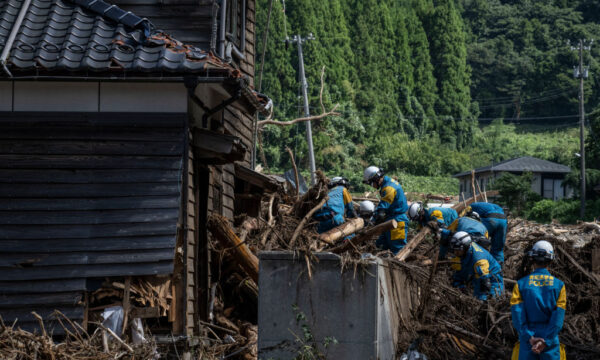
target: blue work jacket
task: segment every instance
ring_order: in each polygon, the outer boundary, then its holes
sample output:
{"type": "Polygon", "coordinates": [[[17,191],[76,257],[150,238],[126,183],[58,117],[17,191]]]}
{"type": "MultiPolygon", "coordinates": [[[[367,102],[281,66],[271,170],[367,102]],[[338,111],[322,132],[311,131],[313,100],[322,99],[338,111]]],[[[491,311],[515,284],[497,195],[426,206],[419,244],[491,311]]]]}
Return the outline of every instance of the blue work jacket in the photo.
{"type": "Polygon", "coordinates": [[[519,335],[520,344],[528,344],[531,336],[543,338],[548,349],[559,344],[558,333],[562,329],[566,308],[566,292],[564,283],[550,274],[545,268],[538,268],[529,275],[520,279],[514,287],[510,303],[511,305],[512,323],[519,335]]]}
{"type": "Polygon", "coordinates": [[[402,218],[402,219],[406,218],[405,222],[408,222],[408,218],[405,213],[408,209],[407,201],[403,189],[399,183],[385,175],[382,185],[379,190],[380,194],[380,201],[374,213],[381,209],[385,210],[387,220],[402,218]]]}
{"type": "Polygon", "coordinates": [[[315,213],[314,217],[319,223],[317,230],[320,234],[344,223],[345,221],[345,217],[354,217],[355,212],[354,212],[351,195],[347,189],[343,186],[336,186],[327,193],[329,198],[320,210],[315,213]]]}
{"type": "Polygon", "coordinates": [[[476,243],[472,243],[470,247],[462,258],[453,258],[452,268],[456,271],[453,275],[453,285],[457,287],[464,286],[468,281],[473,281],[474,296],[480,300],[487,300],[489,294],[493,297],[501,295],[504,289],[501,271],[501,267],[490,253],[476,243]],[[489,279],[491,283],[491,294],[484,292],[481,287],[482,281],[489,279]]]}
{"type": "MultiPolygon", "coordinates": [[[[470,207],[473,211],[477,212],[481,218],[487,217],[487,215],[492,214],[504,214],[503,210],[499,205],[491,203],[483,202],[475,202],[470,204],[470,207]]],[[[467,207],[467,212],[469,208],[469,207],[467,207]]]]}
{"type": "Polygon", "coordinates": [[[419,225],[424,226],[430,221],[435,220],[443,227],[448,227],[458,218],[458,214],[454,209],[447,207],[433,207],[425,210],[425,215],[419,225]]]}

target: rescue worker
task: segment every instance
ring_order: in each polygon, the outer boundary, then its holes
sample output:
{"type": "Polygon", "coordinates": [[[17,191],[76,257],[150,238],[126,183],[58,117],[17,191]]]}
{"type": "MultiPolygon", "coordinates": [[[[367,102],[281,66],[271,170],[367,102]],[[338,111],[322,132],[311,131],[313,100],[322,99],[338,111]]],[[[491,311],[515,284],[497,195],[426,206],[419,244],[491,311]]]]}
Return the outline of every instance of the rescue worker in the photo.
{"type": "Polygon", "coordinates": [[[369,222],[373,216],[375,210],[375,206],[374,203],[368,200],[363,200],[359,205],[359,216],[365,220],[365,224],[369,222]]]}
{"type": "Polygon", "coordinates": [[[380,201],[376,209],[372,220],[375,223],[385,222],[393,219],[397,221],[397,228],[382,234],[376,242],[376,246],[385,250],[390,250],[393,254],[397,254],[406,244],[407,236],[407,229],[409,221],[406,212],[408,209],[406,198],[402,187],[398,182],[385,175],[384,171],[372,165],[365,169],[363,182],[379,190],[380,197],[380,201]]]}
{"type": "Polygon", "coordinates": [[[446,257],[448,241],[455,232],[465,232],[469,234],[472,240],[482,247],[487,248],[489,247],[488,232],[484,225],[480,222],[470,217],[460,217],[452,222],[446,229],[441,229],[440,236],[441,240],[440,245],[439,259],[443,259],[446,257]]]}
{"type": "Polygon", "coordinates": [[[564,283],[550,274],[546,268],[554,258],[553,246],[549,242],[541,240],[535,243],[533,247],[526,255],[534,261],[534,269],[532,273],[520,279],[514,287],[510,303],[511,307],[512,323],[519,336],[519,340],[513,349],[512,360],[562,360],[566,358],[563,346],[559,342],[558,333],[562,329],[566,308],[566,292],[564,283]]]}
{"type": "Polygon", "coordinates": [[[466,293],[466,287],[467,283],[472,282],[473,286],[474,296],[478,299],[484,301],[491,297],[496,297],[502,294],[504,290],[503,279],[500,266],[489,252],[474,242],[469,234],[463,231],[460,231],[455,233],[449,241],[449,248],[457,257],[453,259],[452,268],[456,271],[453,275],[453,286],[466,293]]]}
{"type": "Polygon", "coordinates": [[[347,179],[340,177],[333,177],[328,185],[330,189],[328,193],[329,198],[322,208],[313,215],[313,218],[319,222],[317,229],[318,233],[322,233],[327,231],[344,223],[346,218],[352,218],[356,217],[351,195],[348,190],[349,184],[347,179]]]}
{"type": "Polygon", "coordinates": [[[491,242],[490,252],[498,262],[502,265],[504,261],[504,248],[506,239],[507,225],[506,215],[500,206],[492,203],[482,202],[474,202],[466,209],[467,215],[471,212],[476,212],[479,216],[483,225],[487,228],[491,242]]]}
{"type": "Polygon", "coordinates": [[[452,222],[458,218],[458,214],[454,209],[447,207],[432,207],[428,209],[424,209],[421,202],[416,202],[411,204],[408,211],[408,216],[411,221],[417,221],[420,229],[426,225],[431,221],[437,221],[440,227],[446,228],[452,224],[452,222]]]}

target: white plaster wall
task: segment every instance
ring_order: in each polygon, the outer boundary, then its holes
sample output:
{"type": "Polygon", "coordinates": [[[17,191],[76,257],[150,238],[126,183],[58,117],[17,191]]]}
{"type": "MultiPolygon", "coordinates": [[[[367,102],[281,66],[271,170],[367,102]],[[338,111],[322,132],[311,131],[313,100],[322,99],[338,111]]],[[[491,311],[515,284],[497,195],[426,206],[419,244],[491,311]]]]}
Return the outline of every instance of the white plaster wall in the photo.
{"type": "Polygon", "coordinates": [[[14,106],[13,111],[46,111],[69,112],[94,112],[98,111],[98,82],[65,82],[43,81],[15,81],[14,88],[14,106]]]}
{"type": "Polygon", "coordinates": [[[109,83],[100,83],[100,112],[156,112],[185,113],[187,110],[187,91],[185,87],[182,83],[132,83],[111,82],[109,83]]]}
{"type": "Polygon", "coordinates": [[[0,84],[0,111],[33,112],[139,112],[150,112],[183,113],[187,112],[187,92],[185,86],[181,83],[156,83],[92,82],[42,81],[14,81],[14,92],[13,88],[13,82],[3,81],[0,84]]]}

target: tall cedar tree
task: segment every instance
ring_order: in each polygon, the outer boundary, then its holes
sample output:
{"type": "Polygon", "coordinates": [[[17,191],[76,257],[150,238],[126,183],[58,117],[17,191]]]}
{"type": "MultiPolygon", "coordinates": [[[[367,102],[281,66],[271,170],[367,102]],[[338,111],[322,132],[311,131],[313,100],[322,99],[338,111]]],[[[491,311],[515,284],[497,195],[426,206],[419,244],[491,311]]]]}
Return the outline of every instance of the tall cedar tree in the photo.
{"type": "Polygon", "coordinates": [[[468,116],[471,98],[470,93],[470,74],[467,62],[467,55],[462,18],[454,5],[454,0],[439,0],[428,18],[428,37],[434,72],[437,82],[438,91],[437,114],[442,115],[448,115],[460,120],[468,116]]]}

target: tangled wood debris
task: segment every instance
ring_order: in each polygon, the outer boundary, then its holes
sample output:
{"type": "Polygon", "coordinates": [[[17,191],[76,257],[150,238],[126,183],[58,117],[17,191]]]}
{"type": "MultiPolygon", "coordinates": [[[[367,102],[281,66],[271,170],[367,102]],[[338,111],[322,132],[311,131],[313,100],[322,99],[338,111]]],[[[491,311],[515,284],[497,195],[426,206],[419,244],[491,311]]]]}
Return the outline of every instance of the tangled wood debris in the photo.
{"type": "Polygon", "coordinates": [[[56,342],[46,331],[43,320],[38,314],[33,313],[40,325],[41,333],[34,334],[17,328],[13,325],[5,324],[0,318],[0,358],[8,360],[28,360],[32,359],[49,360],[75,360],[154,359],[157,353],[155,344],[150,341],[145,341],[135,345],[126,343],[110,330],[99,325],[91,335],[77,323],[71,321],[58,310],[52,315],[64,330],[66,335],[62,341],[56,342]],[[111,335],[107,336],[106,331],[111,335]]]}
{"type": "Polygon", "coordinates": [[[449,286],[451,271],[448,266],[438,265],[438,270],[432,280],[430,268],[422,267],[423,259],[435,257],[433,241],[424,242],[416,248],[406,260],[397,264],[408,269],[421,289],[430,288],[427,310],[421,320],[404,329],[399,349],[406,349],[415,338],[422,338],[421,351],[431,359],[455,358],[457,354],[466,358],[507,359],[518,338],[512,326],[509,301],[514,282],[532,271],[525,255],[537,240],[549,240],[557,250],[556,259],[548,270],[566,283],[568,297],[566,318],[560,338],[566,349],[569,358],[580,359],[598,359],[600,355],[600,296],[599,276],[591,271],[592,253],[600,247],[600,232],[594,224],[566,225],[546,225],[515,219],[510,221],[505,253],[506,260],[504,269],[506,292],[502,297],[483,303],[462,294],[449,286]]]}
{"type": "MultiPolygon", "coordinates": [[[[564,328],[560,335],[569,355],[577,359],[597,359],[600,355],[600,276],[592,271],[592,254],[596,251],[600,252],[600,225],[592,223],[568,226],[555,224],[543,225],[513,218],[509,224],[506,248],[506,262],[504,270],[506,291],[502,297],[483,303],[451,287],[449,261],[436,261],[438,246],[428,230],[417,233],[412,229],[408,239],[412,245],[393,260],[397,265],[408,271],[418,287],[422,303],[415,311],[414,322],[400,331],[398,350],[406,349],[417,338],[421,338],[421,351],[431,359],[467,358],[506,359],[518,339],[511,323],[509,300],[514,281],[526,275],[529,270],[525,252],[537,241],[543,239],[551,241],[557,250],[557,258],[550,270],[567,284],[568,306],[564,328]]],[[[374,226],[347,225],[358,230],[351,241],[343,241],[345,230],[319,237],[315,230],[317,224],[309,214],[320,207],[327,195],[327,179],[319,172],[317,184],[298,199],[295,194],[277,194],[263,199],[261,215],[256,219],[243,218],[238,221],[237,234],[244,238],[242,242],[222,241],[217,249],[237,264],[235,281],[250,283],[251,288],[256,289],[254,270],[249,271],[243,260],[234,260],[240,253],[255,254],[262,250],[280,250],[293,251],[306,260],[309,275],[314,252],[327,251],[341,254],[344,266],[360,264],[363,252],[389,257],[389,253],[378,251],[374,245],[377,235],[396,226],[391,222],[374,226]],[[249,222],[257,226],[248,227],[249,222]],[[239,251],[240,246],[248,250],[239,251]]],[[[242,350],[240,358],[251,359],[257,349],[253,338],[248,337],[220,354],[228,354],[242,350]]],[[[235,316],[238,310],[222,313],[232,321],[256,321],[246,314],[240,319],[235,316]]],[[[237,297],[254,297],[244,303],[255,303],[257,293],[238,290],[237,297]]],[[[226,299],[222,299],[222,311],[235,305],[226,299]]],[[[457,205],[459,211],[469,203],[462,202],[457,205]]],[[[243,332],[235,330],[239,336],[243,332]]],[[[229,329],[234,327],[223,325],[229,329]]]]}
{"type": "MultiPolygon", "coordinates": [[[[374,245],[378,235],[397,226],[394,220],[374,226],[365,225],[361,220],[349,222],[346,226],[321,236],[315,230],[317,225],[311,216],[327,199],[327,178],[318,171],[316,184],[300,197],[293,192],[272,194],[262,199],[260,216],[252,218],[246,216],[236,219],[235,226],[220,216],[210,216],[207,226],[214,240],[210,244],[213,255],[208,321],[197,321],[202,331],[194,348],[193,359],[257,359],[258,251],[277,250],[293,251],[305,262],[310,275],[315,252],[328,251],[341,255],[343,267],[360,266],[364,252],[385,258],[410,276],[420,301],[398,331],[398,352],[404,352],[415,339],[420,339],[420,351],[432,359],[506,359],[518,339],[511,323],[509,299],[514,282],[530,272],[526,251],[538,240],[549,240],[554,246],[558,256],[549,270],[566,283],[568,298],[567,313],[560,339],[566,346],[569,358],[587,360],[600,358],[600,224],[584,223],[576,225],[541,224],[511,218],[507,236],[504,271],[506,291],[500,298],[483,303],[451,287],[449,261],[437,261],[438,246],[428,227],[418,232],[411,228],[408,247],[394,258],[389,252],[376,249],[374,245]],[[357,233],[350,241],[343,241],[348,231],[357,233]]],[[[125,341],[106,341],[106,330],[100,325],[95,325],[96,331],[90,335],[76,324],[71,324],[61,313],[55,313],[56,319],[62,321],[66,337],[57,343],[44,331],[40,334],[32,334],[0,322],[0,359],[152,359],[155,355],[156,345],[149,341],[135,346],[125,341]]],[[[132,318],[139,316],[140,308],[152,309],[164,317],[172,299],[170,292],[172,284],[167,280],[135,279],[132,283],[112,281],[90,295],[90,303],[96,305],[98,311],[125,299],[130,292],[132,318]]],[[[459,211],[469,202],[456,204],[459,211]]]]}

